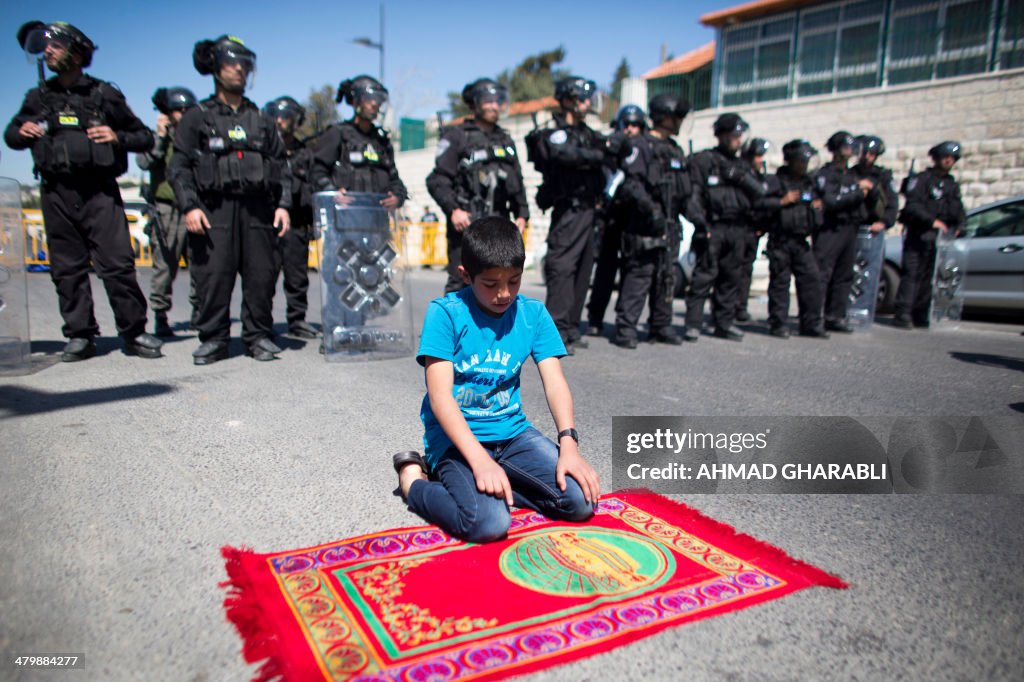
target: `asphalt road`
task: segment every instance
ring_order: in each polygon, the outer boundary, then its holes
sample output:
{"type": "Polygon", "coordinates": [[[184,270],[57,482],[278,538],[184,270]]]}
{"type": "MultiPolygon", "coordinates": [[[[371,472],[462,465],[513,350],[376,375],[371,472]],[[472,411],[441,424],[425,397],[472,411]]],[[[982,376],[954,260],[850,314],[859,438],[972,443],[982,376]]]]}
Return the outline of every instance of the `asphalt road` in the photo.
{"type": "MultiPolygon", "coordinates": [[[[102,338],[99,357],[75,365],[56,362],[63,343],[54,290],[46,274],[30,275],[33,374],[0,379],[0,679],[179,680],[193,681],[248,680],[256,670],[241,659],[241,640],[223,615],[221,545],[246,545],[263,552],[302,547],[418,522],[396,497],[390,453],[419,446],[423,375],[411,358],[367,363],[325,364],[314,343],[284,339],[287,350],[276,363],[257,363],[243,355],[236,320],[231,358],[209,367],[194,367],[189,356],[198,343],[188,331],[165,347],[166,358],[154,362],[123,356],[116,338],[102,338]],[[13,653],[83,653],[86,667],[76,672],[16,671],[10,663],[13,653]]],[[[849,590],[809,589],[776,601],[670,630],[594,658],[535,674],[536,680],[1024,680],[1024,497],[1017,495],[687,495],[679,500],[848,580],[849,590]]],[[[751,302],[758,322],[741,344],[708,337],[685,347],[648,346],[627,352],[599,339],[563,363],[574,393],[584,451],[610,486],[613,415],[1024,417],[1024,339],[1021,326],[968,321],[955,331],[905,332],[880,324],[867,335],[781,341],[765,335],[763,304],[751,302]]],[[[553,433],[535,371],[525,369],[523,391],[527,413],[544,432],[553,433]]],[[[414,271],[416,317],[443,286],[442,272],[414,271]]],[[[101,287],[94,282],[100,326],[109,333],[115,327],[101,287]]],[[[186,284],[178,281],[172,321],[186,320],[186,284]]],[[[544,298],[538,277],[529,274],[524,294],[544,298]]],[[[319,320],[316,290],[312,291],[310,321],[319,320]]],[[[276,319],[283,321],[283,296],[277,296],[276,319]]]]}

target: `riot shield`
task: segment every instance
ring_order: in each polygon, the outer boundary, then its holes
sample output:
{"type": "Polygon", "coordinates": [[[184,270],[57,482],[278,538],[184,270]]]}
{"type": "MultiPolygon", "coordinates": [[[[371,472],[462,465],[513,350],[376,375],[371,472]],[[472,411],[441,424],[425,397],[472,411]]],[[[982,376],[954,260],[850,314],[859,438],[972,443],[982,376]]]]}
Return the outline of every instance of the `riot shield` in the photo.
{"type": "Polygon", "coordinates": [[[386,195],[367,193],[347,193],[345,205],[336,204],[334,192],[321,192],[314,195],[315,223],[323,238],[323,256],[320,270],[324,356],[329,361],[389,358],[409,355],[413,352],[414,332],[406,265],[404,259],[405,245],[396,228],[394,217],[379,204],[386,195]]]}
{"type": "Polygon", "coordinates": [[[858,231],[854,264],[854,279],[850,294],[850,302],[848,306],[848,316],[850,324],[856,329],[867,331],[871,328],[876,310],[879,282],[884,258],[884,232],[873,233],[867,226],[862,226],[858,231]]]}
{"type": "Polygon", "coordinates": [[[941,233],[937,236],[935,269],[932,279],[932,291],[931,308],[929,317],[932,328],[940,327],[954,329],[958,327],[962,316],[964,292],[963,287],[966,274],[967,253],[965,240],[948,237],[941,233]]]}
{"type": "Polygon", "coordinates": [[[29,315],[25,266],[25,237],[23,231],[19,183],[10,179],[0,177],[0,374],[28,374],[31,370],[31,356],[29,330],[29,315]]]}

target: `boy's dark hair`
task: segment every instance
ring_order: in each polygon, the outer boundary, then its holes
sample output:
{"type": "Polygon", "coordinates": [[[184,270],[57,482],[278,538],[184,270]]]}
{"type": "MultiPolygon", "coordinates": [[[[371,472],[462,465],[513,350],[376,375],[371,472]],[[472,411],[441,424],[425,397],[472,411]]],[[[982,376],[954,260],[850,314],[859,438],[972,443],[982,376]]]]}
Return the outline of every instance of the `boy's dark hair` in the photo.
{"type": "Polygon", "coordinates": [[[514,223],[503,217],[485,217],[472,222],[462,235],[462,265],[472,279],[487,269],[497,267],[523,268],[525,261],[525,249],[522,236],[514,223]]]}

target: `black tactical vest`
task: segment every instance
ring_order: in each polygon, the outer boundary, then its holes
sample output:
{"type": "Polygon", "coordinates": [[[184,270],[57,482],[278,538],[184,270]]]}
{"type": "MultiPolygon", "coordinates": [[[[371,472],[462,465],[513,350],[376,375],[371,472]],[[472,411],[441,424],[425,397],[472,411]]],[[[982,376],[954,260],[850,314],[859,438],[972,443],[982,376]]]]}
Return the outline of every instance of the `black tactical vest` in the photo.
{"type": "Polygon", "coordinates": [[[332,180],[335,187],[344,188],[348,191],[382,193],[387,192],[390,182],[390,174],[395,165],[387,133],[382,128],[376,128],[368,135],[364,135],[352,121],[346,121],[338,125],[340,136],[339,155],[332,171],[332,180]]]}
{"type": "Polygon", "coordinates": [[[200,140],[196,150],[195,178],[199,193],[214,192],[229,195],[244,195],[278,190],[280,178],[280,169],[275,161],[267,154],[269,122],[255,107],[248,106],[229,113],[224,112],[218,105],[205,102],[198,105],[202,111],[202,125],[200,129],[200,140]]]}
{"type": "Polygon", "coordinates": [[[788,173],[779,172],[776,176],[780,186],[782,196],[794,189],[801,192],[800,198],[793,204],[781,207],[777,220],[777,229],[782,235],[805,236],[810,235],[821,226],[823,214],[821,210],[815,209],[812,204],[815,197],[814,192],[814,180],[809,176],[798,177],[788,173]]]}
{"type": "Polygon", "coordinates": [[[650,151],[652,162],[648,167],[648,181],[655,193],[655,199],[663,209],[667,218],[671,220],[677,220],[677,216],[683,212],[692,191],[691,181],[687,161],[681,148],[672,141],[659,139],[645,134],[643,138],[646,142],[650,151]]]}
{"type": "Polygon", "coordinates": [[[460,199],[469,205],[471,214],[481,216],[507,213],[509,199],[523,189],[516,165],[516,150],[510,137],[506,134],[489,136],[475,126],[465,128],[465,146],[459,164],[456,186],[456,192],[460,199]]]}
{"type": "Polygon", "coordinates": [[[116,176],[127,171],[127,153],[116,153],[112,143],[97,143],[89,140],[86,129],[108,124],[103,109],[103,97],[100,81],[89,78],[91,86],[87,96],[72,92],[56,92],[44,84],[40,86],[45,134],[33,144],[32,152],[36,173],[50,176],[80,173],[84,171],[116,176]]]}

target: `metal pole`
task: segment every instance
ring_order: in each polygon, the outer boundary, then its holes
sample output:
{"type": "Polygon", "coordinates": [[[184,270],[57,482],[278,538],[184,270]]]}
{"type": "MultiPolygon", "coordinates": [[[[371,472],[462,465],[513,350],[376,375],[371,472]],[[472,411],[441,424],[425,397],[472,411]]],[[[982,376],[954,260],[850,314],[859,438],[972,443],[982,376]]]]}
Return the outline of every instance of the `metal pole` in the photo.
{"type": "Polygon", "coordinates": [[[380,61],[380,80],[383,85],[384,82],[385,54],[384,39],[385,17],[385,11],[384,4],[383,1],[380,5],[380,35],[379,39],[380,61]]]}

